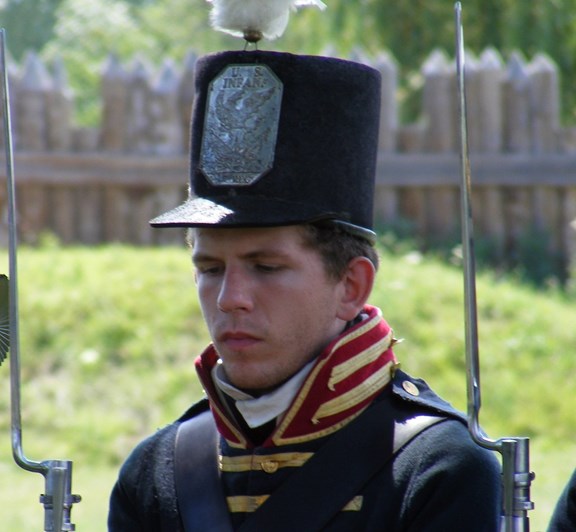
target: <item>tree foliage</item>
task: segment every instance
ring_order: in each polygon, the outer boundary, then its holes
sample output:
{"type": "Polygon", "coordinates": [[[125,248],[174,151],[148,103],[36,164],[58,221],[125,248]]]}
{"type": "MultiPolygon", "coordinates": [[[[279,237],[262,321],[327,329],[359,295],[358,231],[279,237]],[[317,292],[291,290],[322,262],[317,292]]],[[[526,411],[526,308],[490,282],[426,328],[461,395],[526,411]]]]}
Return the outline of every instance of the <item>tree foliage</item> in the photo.
{"type": "MultiPolygon", "coordinates": [[[[243,42],[229,38],[210,29],[208,20],[210,5],[204,0],[53,0],[5,0],[0,10],[0,24],[8,28],[9,46],[14,57],[19,59],[27,48],[41,50],[48,59],[60,54],[68,66],[71,83],[79,97],[87,99],[94,96],[95,74],[111,51],[127,62],[137,53],[157,62],[168,56],[181,61],[190,50],[199,53],[222,49],[239,49],[243,42]]],[[[304,53],[321,53],[329,50],[344,56],[358,48],[374,54],[386,49],[398,60],[402,83],[407,84],[431,52],[439,47],[453,56],[454,42],[453,2],[443,0],[325,0],[329,7],[323,12],[314,8],[304,8],[293,14],[288,30],[278,41],[261,44],[263,48],[304,53]]],[[[576,0],[532,0],[528,2],[513,0],[463,0],[463,17],[467,49],[479,55],[486,47],[495,47],[506,58],[513,51],[519,51],[529,58],[538,53],[546,53],[558,64],[562,78],[566,119],[572,120],[576,110],[576,99],[571,89],[576,77],[576,0]]]]}
{"type": "Polygon", "coordinates": [[[9,48],[14,58],[19,60],[28,49],[39,50],[54,37],[54,27],[56,20],[56,12],[62,0],[6,0],[0,4],[0,26],[6,29],[7,33],[10,37],[9,48]]]}

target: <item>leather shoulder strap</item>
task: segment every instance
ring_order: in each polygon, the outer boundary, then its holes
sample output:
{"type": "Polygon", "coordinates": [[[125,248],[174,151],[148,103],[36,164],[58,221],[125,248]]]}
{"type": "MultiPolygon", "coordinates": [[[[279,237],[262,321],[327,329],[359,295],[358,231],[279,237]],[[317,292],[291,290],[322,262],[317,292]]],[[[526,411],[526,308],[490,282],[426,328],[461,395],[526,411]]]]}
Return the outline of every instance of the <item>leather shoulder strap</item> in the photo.
{"type": "Polygon", "coordinates": [[[208,410],[180,424],[177,433],[175,443],[174,471],[177,501],[180,514],[186,532],[232,532],[232,528],[219,474],[218,467],[218,443],[217,432],[211,412],[208,410]]]}
{"type": "Polygon", "coordinates": [[[445,417],[433,415],[419,415],[408,419],[401,423],[395,423],[393,447],[393,455],[401,449],[408,443],[418,434],[427,428],[437,423],[446,419],[445,417]]]}
{"type": "Polygon", "coordinates": [[[379,401],[355,420],[333,436],[307,463],[298,470],[266,500],[258,510],[249,516],[240,528],[238,532],[261,532],[268,529],[277,532],[292,532],[296,530],[317,531],[322,529],[362,488],[396,453],[418,434],[432,425],[446,418],[432,415],[416,415],[396,409],[390,401],[379,401]]]}
{"type": "MultiPolygon", "coordinates": [[[[355,496],[366,482],[397,452],[422,431],[446,418],[433,415],[409,415],[396,410],[387,400],[376,404],[339,432],[266,501],[240,528],[240,532],[261,532],[268,529],[277,532],[292,532],[299,529],[319,530],[355,496]],[[342,460],[343,456],[353,456],[354,460],[342,460]],[[323,497],[314,497],[321,492],[323,497]]],[[[175,447],[175,478],[178,506],[186,532],[231,532],[232,528],[217,465],[217,433],[211,412],[206,411],[181,424],[177,433],[175,447]]]]}

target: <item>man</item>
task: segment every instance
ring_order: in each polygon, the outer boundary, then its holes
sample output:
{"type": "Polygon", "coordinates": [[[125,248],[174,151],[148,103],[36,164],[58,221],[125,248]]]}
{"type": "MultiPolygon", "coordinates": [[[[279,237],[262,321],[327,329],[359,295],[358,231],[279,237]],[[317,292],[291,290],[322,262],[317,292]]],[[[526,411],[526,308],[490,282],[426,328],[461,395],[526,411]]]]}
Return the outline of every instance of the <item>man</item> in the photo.
{"type": "Polygon", "coordinates": [[[548,527],[548,532],[570,532],[576,530],[576,470],[574,470],[564,488],[557,502],[548,527]]]}
{"type": "Polygon", "coordinates": [[[201,308],[213,342],[195,362],[207,396],[176,421],[139,445],[124,464],[111,497],[109,527],[111,531],[338,531],[497,531],[500,506],[500,467],[492,454],[471,442],[463,416],[431,391],[424,382],[401,372],[392,348],[396,340],[379,310],[367,304],[378,264],[372,220],[380,92],[379,73],[366,66],[336,59],[254,51],[220,53],[200,59],[196,73],[196,99],[192,124],[190,200],[152,221],[152,225],[188,227],[201,308]]]}

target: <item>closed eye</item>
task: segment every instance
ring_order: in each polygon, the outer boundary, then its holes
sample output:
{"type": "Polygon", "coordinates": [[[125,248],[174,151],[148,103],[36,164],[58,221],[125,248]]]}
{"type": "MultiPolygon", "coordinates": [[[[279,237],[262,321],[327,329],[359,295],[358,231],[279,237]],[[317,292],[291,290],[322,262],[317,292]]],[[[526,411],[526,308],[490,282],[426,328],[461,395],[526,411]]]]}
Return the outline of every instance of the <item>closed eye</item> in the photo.
{"type": "Polygon", "coordinates": [[[198,275],[218,275],[223,271],[223,267],[219,265],[205,264],[197,264],[195,267],[198,275]]]}
{"type": "Polygon", "coordinates": [[[267,264],[257,263],[254,267],[256,270],[262,273],[275,273],[280,271],[284,269],[285,268],[281,265],[267,264]]]}

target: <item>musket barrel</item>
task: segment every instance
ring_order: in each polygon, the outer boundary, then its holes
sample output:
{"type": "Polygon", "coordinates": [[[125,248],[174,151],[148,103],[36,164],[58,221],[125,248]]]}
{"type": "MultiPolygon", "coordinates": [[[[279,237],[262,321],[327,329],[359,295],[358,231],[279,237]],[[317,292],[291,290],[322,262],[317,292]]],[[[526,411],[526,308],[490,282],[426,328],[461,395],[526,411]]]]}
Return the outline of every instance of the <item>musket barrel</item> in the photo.
{"type": "Polygon", "coordinates": [[[507,532],[521,532],[529,530],[529,523],[527,512],[533,509],[534,505],[530,499],[530,486],[534,476],[529,467],[529,438],[502,438],[502,454],[504,490],[503,511],[501,530],[507,532]]]}
{"type": "Polygon", "coordinates": [[[71,495],[72,483],[72,462],[64,460],[52,460],[44,463],[48,472],[46,476],[46,493],[40,497],[40,502],[44,504],[45,510],[45,532],[67,532],[75,530],[75,525],[71,523],[71,510],[73,505],[81,500],[78,495],[71,495]]]}

